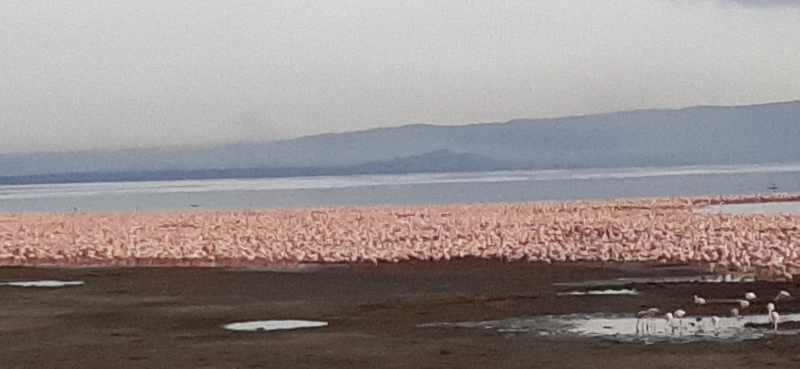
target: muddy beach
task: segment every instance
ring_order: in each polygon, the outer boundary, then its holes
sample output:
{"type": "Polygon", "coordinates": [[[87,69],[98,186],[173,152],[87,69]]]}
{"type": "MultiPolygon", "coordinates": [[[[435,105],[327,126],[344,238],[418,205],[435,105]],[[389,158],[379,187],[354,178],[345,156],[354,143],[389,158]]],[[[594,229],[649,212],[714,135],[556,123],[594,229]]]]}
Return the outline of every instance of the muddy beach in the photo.
{"type": "Polygon", "coordinates": [[[797,215],[726,215],[718,205],[736,203],[748,206],[787,205],[800,194],[773,194],[764,196],[728,196],[682,199],[648,199],[540,204],[302,210],[279,212],[204,212],[149,214],[6,214],[0,220],[0,352],[3,368],[137,368],[144,367],[209,368],[305,367],[512,368],[551,367],[744,368],[800,366],[800,294],[797,245],[797,215]],[[283,326],[285,320],[301,320],[313,327],[271,331],[231,331],[228,326],[283,326]],[[774,303],[779,316],[777,328],[768,316],[767,304],[774,303]],[[677,316],[680,309],[686,316],[668,321],[669,313],[677,316]],[[695,294],[708,303],[696,304],[695,294]]]}
{"type": "MultiPolygon", "coordinates": [[[[362,368],[389,367],[441,368],[490,367],[506,368],[557,367],[612,368],[628,366],[655,368],[712,368],[797,367],[800,363],[800,338],[792,333],[770,334],[767,328],[762,338],[746,340],[647,341],[646,335],[629,342],[613,337],[549,337],[527,332],[451,327],[419,327],[428,323],[485,321],[573,314],[601,314],[631,317],[644,308],[657,307],[665,311],[684,308],[689,316],[725,316],[733,305],[726,303],[693,304],[692,296],[696,294],[709,299],[739,298],[751,290],[760,295],[742,314],[764,314],[766,303],[782,290],[800,297],[800,288],[793,281],[643,283],[648,280],[678,280],[708,275],[708,270],[689,265],[593,264],[552,264],[492,261],[471,258],[437,262],[406,262],[395,264],[306,265],[300,268],[249,269],[243,268],[54,268],[0,267],[0,281],[45,280],[82,281],[86,284],[57,288],[0,286],[0,355],[5,368],[191,367],[196,368],[321,367],[362,368]],[[233,322],[272,319],[301,319],[327,321],[327,327],[265,332],[236,332],[223,329],[223,325],[233,322]],[[599,280],[632,281],[611,287],[637,290],[637,295],[564,295],[567,291],[597,289],[581,287],[582,282],[599,280]]],[[[781,313],[800,312],[800,301],[791,298],[777,303],[781,313]]]]}

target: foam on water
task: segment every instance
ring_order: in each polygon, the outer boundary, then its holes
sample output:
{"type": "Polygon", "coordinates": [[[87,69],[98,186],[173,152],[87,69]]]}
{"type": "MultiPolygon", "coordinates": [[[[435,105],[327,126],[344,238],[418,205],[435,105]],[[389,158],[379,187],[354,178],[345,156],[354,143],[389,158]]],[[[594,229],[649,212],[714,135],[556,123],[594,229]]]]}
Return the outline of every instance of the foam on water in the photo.
{"type": "Polygon", "coordinates": [[[424,173],[393,175],[364,175],[239,179],[222,179],[95,183],[15,185],[0,185],[0,212],[96,212],[186,210],[190,208],[219,209],[319,207],[362,205],[403,205],[551,201],[645,197],[698,196],[729,194],[751,194],[763,192],[771,182],[777,184],[782,192],[800,192],[800,184],[796,180],[800,164],[749,165],[572,169],[453,173],[424,173]]]}
{"type": "Polygon", "coordinates": [[[69,286],[82,285],[86,283],[82,281],[68,281],[46,280],[41,280],[39,281],[24,281],[4,282],[0,282],[0,285],[4,285],[18,287],[32,287],[49,288],[53,288],[69,286]]]}
{"type": "Polygon", "coordinates": [[[372,186],[417,185],[421,184],[497,182],[539,181],[617,179],[697,175],[800,172],[800,164],[763,164],[761,165],[727,165],[705,166],[612,168],[588,169],[551,170],[449,173],[424,173],[393,175],[368,175],[235,179],[125,182],[107,182],[63,184],[5,185],[0,187],[0,200],[57,198],[66,197],[88,197],[102,195],[193,193],[243,191],[261,191],[346,188],[372,186]]]}
{"type": "Polygon", "coordinates": [[[556,316],[522,317],[491,321],[444,323],[431,323],[419,325],[420,328],[460,328],[490,330],[501,333],[528,334],[541,337],[588,338],[602,338],[625,342],[643,342],[647,343],[662,342],[723,341],[736,341],[756,339],[775,334],[788,335],[800,335],[800,314],[787,314],[781,316],[777,333],[767,315],[749,315],[738,318],[732,317],[721,317],[715,325],[711,316],[695,317],[686,317],[669,323],[664,317],[640,318],[628,315],[588,314],[572,314],[556,316]]]}
{"type": "Polygon", "coordinates": [[[328,322],[320,321],[294,320],[265,320],[261,321],[252,321],[231,323],[223,326],[225,329],[237,331],[264,331],[283,330],[303,328],[311,328],[328,326],[328,322]]]}

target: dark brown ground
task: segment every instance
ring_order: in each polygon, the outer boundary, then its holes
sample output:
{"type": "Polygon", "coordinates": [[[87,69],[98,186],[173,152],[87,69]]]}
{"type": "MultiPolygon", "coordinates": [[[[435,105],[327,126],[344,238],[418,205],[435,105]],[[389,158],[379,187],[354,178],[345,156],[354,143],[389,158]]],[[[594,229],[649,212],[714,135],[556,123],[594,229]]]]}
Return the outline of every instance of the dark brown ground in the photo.
{"type": "MultiPolygon", "coordinates": [[[[557,296],[555,292],[567,290],[552,283],[627,276],[693,274],[685,268],[639,268],[627,265],[594,266],[552,265],[464,260],[459,261],[322,267],[289,272],[196,268],[81,268],[61,269],[0,267],[0,281],[41,279],[84,280],[84,286],[49,289],[0,286],[0,368],[281,368],[314,367],[369,368],[397,367],[410,368],[526,368],[549,367],[621,368],[721,368],[800,367],[800,337],[776,336],[748,342],[656,343],[619,343],[606,339],[549,339],[468,329],[415,327],[419,323],[471,321],[581,312],[632,313],[651,306],[686,309],[689,314],[726,314],[730,306],[693,306],[692,294],[713,298],[741,296],[751,289],[764,296],[773,296],[782,288],[800,297],[800,287],[792,283],[639,285],[640,296],[603,296],[573,297],[557,296]],[[230,322],[268,319],[305,319],[330,321],[330,327],[290,331],[262,332],[231,332],[221,327],[230,322]]],[[[780,304],[783,310],[800,311],[800,301],[780,304]]],[[[759,312],[764,307],[756,305],[751,312],[759,312]]]]}

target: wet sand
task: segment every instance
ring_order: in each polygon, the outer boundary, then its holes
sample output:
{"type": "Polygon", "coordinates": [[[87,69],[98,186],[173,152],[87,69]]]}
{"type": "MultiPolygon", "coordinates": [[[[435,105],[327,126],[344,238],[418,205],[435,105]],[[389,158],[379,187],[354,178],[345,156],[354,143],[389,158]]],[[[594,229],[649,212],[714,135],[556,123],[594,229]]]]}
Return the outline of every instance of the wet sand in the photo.
{"type": "MultiPolygon", "coordinates": [[[[435,262],[405,262],[394,264],[311,265],[300,269],[148,268],[52,268],[0,267],[0,281],[51,279],[86,281],[85,285],[49,289],[0,286],[0,356],[3,368],[130,368],[153,367],[196,368],[260,368],[319,367],[360,368],[535,368],[539,367],[630,368],[747,368],[800,366],[800,337],[792,335],[769,335],[762,339],[738,342],[655,343],[621,343],[609,338],[555,339],[531,335],[458,328],[418,328],[423,323],[475,321],[576,313],[609,313],[632,314],[652,306],[668,310],[682,308],[690,315],[726,315],[730,305],[693,305],[692,294],[713,298],[742,296],[746,291],[755,291],[761,296],[773,296],[782,289],[800,297],[800,287],[793,282],[636,284],[639,295],[564,296],[557,293],[572,290],[556,283],[625,277],[698,275],[701,271],[685,265],[653,266],[617,262],[603,265],[553,264],[465,259],[435,262]],[[232,332],[221,327],[230,322],[268,319],[303,319],[328,321],[329,327],[273,332],[232,332]]],[[[781,312],[800,312],[800,299],[780,302],[781,312]]],[[[767,299],[757,301],[745,313],[762,313],[767,299]]]]}
{"type": "MultiPolygon", "coordinates": [[[[689,316],[727,316],[733,304],[694,305],[692,295],[700,295],[710,300],[740,298],[752,290],[761,297],[741,312],[748,315],[765,313],[767,303],[782,290],[800,297],[798,282],[761,280],[751,283],[632,283],[613,286],[617,289],[635,289],[639,294],[572,296],[564,293],[582,289],[564,284],[602,279],[695,276],[708,273],[708,267],[675,263],[577,263],[511,262],[495,259],[457,258],[447,261],[403,261],[398,263],[262,264],[261,268],[195,267],[60,267],[0,266],[0,368],[130,368],[153,367],[196,368],[273,368],[316,367],[355,368],[525,368],[548,367],[589,368],[723,368],[800,367],[800,336],[770,333],[759,339],[740,341],[666,342],[626,341],[613,337],[544,337],[528,332],[502,332],[495,329],[473,329],[448,326],[419,327],[424,324],[470,322],[574,314],[606,314],[630,316],[654,306],[665,312],[684,308],[689,316]],[[223,329],[227,323],[274,319],[299,319],[329,322],[327,327],[271,332],[236,332],[223,329]],[[16,287],[1,283],[34,280],[85,281],[83,285],[54,288],[16,287]]],[[[780,314],[800,313],[800,298],[778,302],[780,314]]],[[[736,203],[737,198],[718,198],[699,204],[736,203]]]]}

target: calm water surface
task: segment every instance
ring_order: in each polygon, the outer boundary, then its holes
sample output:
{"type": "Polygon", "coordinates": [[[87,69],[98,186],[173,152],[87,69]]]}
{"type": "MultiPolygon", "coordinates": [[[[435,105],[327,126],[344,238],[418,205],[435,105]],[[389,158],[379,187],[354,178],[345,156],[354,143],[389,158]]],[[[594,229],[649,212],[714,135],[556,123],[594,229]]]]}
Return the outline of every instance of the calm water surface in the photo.
{"type": "Polygon", "coordinates": [[[659,168],[588,169],[578,170],[517,171],[483,173],[454,173],[320,177],[136,182],[0,186],[0,212],[128,211],[198,209],[321,207],[341,205],[414,204],[434,204],[589,199],[608,199],[628,197],[677,196],[766,193],[773,184],[782,192],[800,192],[800,164],[777,164],[773,165],[710,166],[659,168]]]}

